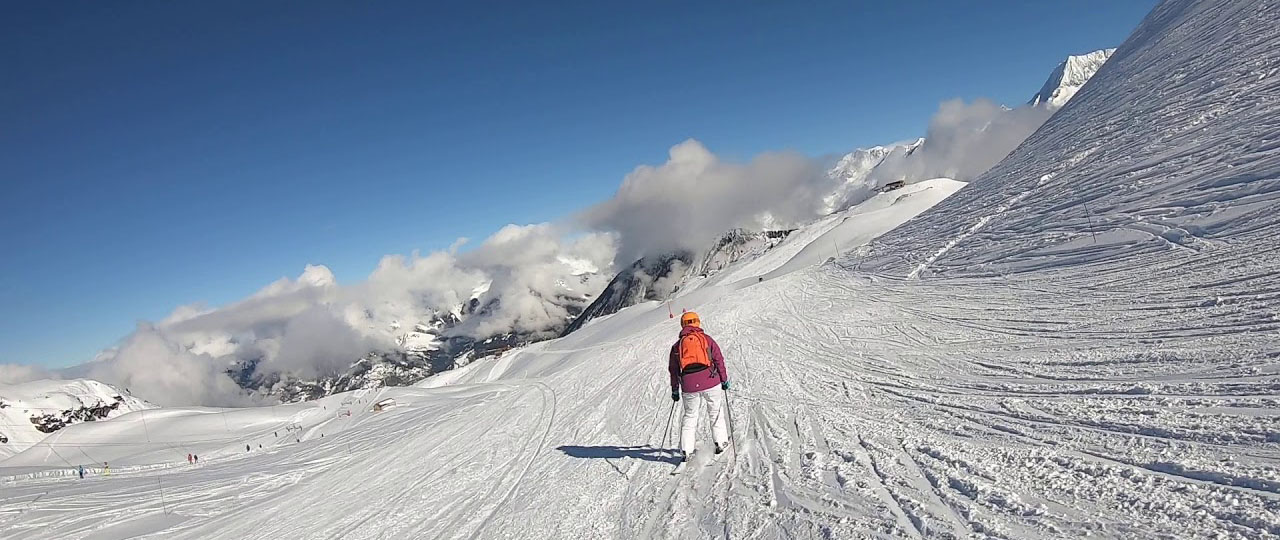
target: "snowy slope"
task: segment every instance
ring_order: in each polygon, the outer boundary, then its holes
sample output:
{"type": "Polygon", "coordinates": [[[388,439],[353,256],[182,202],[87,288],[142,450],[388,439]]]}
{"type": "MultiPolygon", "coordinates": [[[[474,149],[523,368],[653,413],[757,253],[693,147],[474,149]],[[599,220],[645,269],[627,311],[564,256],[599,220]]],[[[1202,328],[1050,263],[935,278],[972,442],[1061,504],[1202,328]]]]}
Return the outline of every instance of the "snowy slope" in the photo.
{"type": "Polygon", "coordinates": [[[1042,88],[1028,103],[1034,106],[1043,106],[1053,110],[1058,109],[1065,105],[1086,82],[1094,75],[1116,50],[1114,48],[1095,51],[1086,54],[1070,56],[1054,70],[1042,88]]]}
{"type": "MultiPolygon", "coordinates": [[[[675,306],[697,309],[728,357],[735,454],[671,477],[665,351],[677,334],[664,306],[646,302],[596,320],[576,333],[468,365],[420,388],[395,388],[270,409],[181,410],[136,440],[144,411],[107,422],[81,424],[1,464],[0,535],[18,538],[282,538],[1275,538],[1280,533],[1280,382],[1275,198],[1280,192],[1280,35],[1280,2],[1172,2],[1159,6],[1069,105],[989,174],[871,243],[865,256],[844,255],[839,265],[806,266],[767,280],[709,281],[674,298],[675,306]],[[78,481],[52,449],[111,455],[121,469],[78,481]],[[204,448],[207,464],[186,466],[186,448],[204,448]],[[276,442],[275,431],[293,425],[306,436],[276,442]],[[374,414],[370,402],[395,398],[397,407],[374,414]]],[[[718,274],[754,275],[780,267],[837,228],[835,217],[797,231],[775,249],[718,274]]]]}
{"type": "Polygon", "coordinates": [[[895,275],[991,275],[1104,262],[1124,268],[1164,271],[1183,288],[1193,283],[1214,284],[1225,274],[1245,273],[1263,259],[1277,232],[1276,112],[1280,107],[1280,54],[1275,53],[1276,34],[1250,25],[1269,25],[1273,2],[1234,4],[1215,13],[1214,4],[1172,2],[1155,10],[1089,85],[1016,150],[978,180],[915,221],[878,240],[867,265],[895,275]],[[1221,263],[1237,257],[1242,264],[1218,264],[1210,271],[1191,271],[1184,265],[1221,263]]]}
{"type": "Polygon", "coordinates": [[[103,420],[120,416],[130,412],[155,407],[114,387],[96,381],[79,379],[75,380],[42,380],[14,385],[0,385],[0,459],[4,459],[25,449],[52,433],[81,422],[103,420]]]}
{"type": "Polygon", "coordinates": [[[944,178],[938,178],[915,183],[900,189],[879,194],[845,212],[839,223],[814,240],[783,265],[762,276],[765,280],[784,275],[834,257],[839,257],[861,248],[877,237],[897,227],[932,207],[964,187],[966,183],[944,178]]]}

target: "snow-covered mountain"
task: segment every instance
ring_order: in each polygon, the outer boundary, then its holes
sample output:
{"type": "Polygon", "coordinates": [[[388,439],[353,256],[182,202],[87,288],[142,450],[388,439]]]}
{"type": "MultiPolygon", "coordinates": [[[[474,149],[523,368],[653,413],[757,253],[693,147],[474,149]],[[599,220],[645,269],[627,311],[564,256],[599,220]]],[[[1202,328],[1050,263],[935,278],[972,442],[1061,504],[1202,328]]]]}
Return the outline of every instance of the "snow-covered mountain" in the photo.
{"type": "Polygon", "coordinates": [[[711,276],[738,262],[758,257],[782,242],[792,231],[773,231],[753,232],[740,229],[733,229],[721,235],[713,245],[700,254],[682,251],[642,258],[618,274],[595,299],[564,331],[562,335],[567,335],[579,329],[591,320],[646,301],[663,301],[675,294],[692,279],[711,276]]]}
{"type": "Polygon", "coordinates": [[[564,281],[557,283],[558,294],[541,298],[545,302],[561,309],[568,315],[561,319],[550,319],[543,326],[524,330],[505,328],[487,333],[477,333],[474,326],[477,322],[487,320],[500,304],[500,298],[486,295],[488,287],[478,287],[470,299],[443,310],[431,311],[424,320],[395,320],[384,328],[371,329],[389,334],[398,347],[371,351],[353,360],[349,366],[339,372],[310,378],[261,369],[261,360],[255,358],[237,361],[226,371],[239,386],[256,394],[285,403],[309,400],[353,390],[410,385],[436,374],[466,365],[478,359],[499,355],[508,349],[559,336],[594,299],[587,282],[595,273],[584,269],[572,285],[564,281]]]}
{"type": "Polygon", "coordinates": [[[892,155],[908,156],[924,143],[923,137],[914,141],[883,146],[876,146],[869,148],[857,149],[843,156],[828,170],[827,175],[838,182],[838,188],[824,199],[824,209],[828,214],[836,212],[870,197],[881,187],[873,175],[874,169],[892,155]]]}
{"type": "Polygon", "coordinates": [[[0,385],[0,459],[18,453],[43,439],[48,435],[76,423],[98,421],[116,417],[134,411],[156,407],[133,396],[126,391],[96,381],[80,379],[76,380],[42,380],[13,385],[0,385]]]}
{"type": "MultiPolygon", "coordinates": [[[[855,150],[841,157],[827,174],[838,183],[838,187],[824,201],[827,211],[834,212],[849,207],[869,198],[888,183],[900,181],[908,183],[931,179],[949,169],[946,163],[932,163],[931,167],[910,167],[902,165],[914,158],[919,158],[928,141],[922,138],[914,141],[855,150]]],[[[1101,67],[1116,49],[1103,49],[1086,54],[1070,56],[1052,71],[1042,88],[1029,103],[1030,107],[1048,112],[1025,115],[1026,119],[1014,123],[1041,121],[1066,104],[1101,67]]],[[[954,150],[937,157],[930,157],[933,161],[963,159],[967,151],[954,150]]],[[[999,123],[982,122],[979,131],[997,128],[999,123]]],[[[949,133],[947,137],[964,137],[964,133],[949,133]]],[[[1021,134],[1025,135],[1034,130],[1024,129],[1021,134]]]]}
{"type": "Polygon", "coordinates": [[[1055,69],[1043,86],[1028,103],[1033,106],[1043,106],[1052,110],[1058,109],[1065,105],[1102,66],[1109,59],[1116,49],[1111,48],[1094,51],[1086,54],[1070,56],[1055,69]]]}

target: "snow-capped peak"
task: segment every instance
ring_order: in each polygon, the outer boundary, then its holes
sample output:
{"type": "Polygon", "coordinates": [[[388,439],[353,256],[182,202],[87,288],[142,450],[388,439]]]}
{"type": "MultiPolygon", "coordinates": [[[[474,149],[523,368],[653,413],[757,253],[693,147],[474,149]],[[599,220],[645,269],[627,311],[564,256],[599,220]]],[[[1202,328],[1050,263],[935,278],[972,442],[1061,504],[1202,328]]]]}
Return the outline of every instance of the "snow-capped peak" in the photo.
{"type": "Polygon", "coordinates": [[[589,260],[582,258],[571,257],[564,255],[557,256],[558,262],[570,268],[570,275],[575,276],[598,273],[600,270],[596,264],[589,260]]]}
{"type": "Polygon", "coordinates": [[[1115,48],[1094,51],[1086,54],[1070,56],[1055,69],[1038,93],[1029,101],[1029,105],[1046,107],[1051,110],[1056,110],[1066,104],[1075,94],[1101,67],[1114,52],[1115,48]]]}

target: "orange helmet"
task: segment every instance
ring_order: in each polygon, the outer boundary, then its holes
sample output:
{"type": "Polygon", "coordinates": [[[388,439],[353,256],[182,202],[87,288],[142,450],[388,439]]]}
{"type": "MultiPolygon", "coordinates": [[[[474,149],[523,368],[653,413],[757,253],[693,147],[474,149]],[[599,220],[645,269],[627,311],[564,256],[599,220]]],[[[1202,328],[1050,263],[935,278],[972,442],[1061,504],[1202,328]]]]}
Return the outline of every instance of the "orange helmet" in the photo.
{"type": "Polygon", "coordinates": [[[680,321],[682,327],[688,326],[700,327],[700,319],[697,313],[691,311],[687,311],[682,314],[680,321]]]}

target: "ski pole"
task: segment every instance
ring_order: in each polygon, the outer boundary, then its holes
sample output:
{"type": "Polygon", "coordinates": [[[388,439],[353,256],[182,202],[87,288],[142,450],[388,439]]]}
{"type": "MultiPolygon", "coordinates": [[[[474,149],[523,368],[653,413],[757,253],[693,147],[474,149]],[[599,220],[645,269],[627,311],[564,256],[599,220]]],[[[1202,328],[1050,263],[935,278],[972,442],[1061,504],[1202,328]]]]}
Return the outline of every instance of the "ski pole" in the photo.
{"type": "Polygon", "coordinates": [[[736,449],[736,438],[734,434],[734,425],[731,411],[732,409],[728,393],[728,391],[724,391],[725,399],[726,417],[729,425],[730,443],[733,454],[732,457],[732,462],[736,463],[737,452],[736,449]]]}
{"type": "Polygon", "coordinates": [[[672,422],[674,417],[674,413],[676,406],[676,402],[673,401],[671,407],[669,411],[669,416],[666,428],[664,431],[663,443],[662,441],[661,446],[665,449],[667,442],[668,438],[670,438],[671,428],[672,422]]]}

